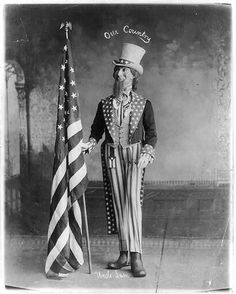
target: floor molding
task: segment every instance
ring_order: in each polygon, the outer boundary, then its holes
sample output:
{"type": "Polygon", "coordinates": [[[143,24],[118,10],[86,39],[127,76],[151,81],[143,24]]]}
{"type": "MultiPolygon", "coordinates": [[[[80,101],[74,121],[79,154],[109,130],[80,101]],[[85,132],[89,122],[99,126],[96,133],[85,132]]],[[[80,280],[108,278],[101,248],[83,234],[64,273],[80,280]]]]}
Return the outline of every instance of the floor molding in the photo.
{"type": "MultiPolygon", "coordinates": [[[[230,240],[212,239],[207,239],[185,238],[180,238],[176,239],[165,239],[165,247],[170,249],[174,248],[197,249],[207,249],[220,248],[224,249],[228,248],[230,244],[230,240]]],[[[15,235],[7,236],[5,240],[5,245],[11,248],[15,248],[30,249],[41,249],[45,250],[47,246],[47,236],[15,235]]],[[[92,247],[103,246],[105,247],[110,246],[118,246],[118,240],[116,236],[94,236],[90,238],[90,244],[92,247]]],[[[153,247],[162,247],[163,241],[161,238],[144,237],[143,240],[143,246],[148,248],[153,247]]],[[[83,245],[86,246],[86,241],[83,237],[83,245]]]]}

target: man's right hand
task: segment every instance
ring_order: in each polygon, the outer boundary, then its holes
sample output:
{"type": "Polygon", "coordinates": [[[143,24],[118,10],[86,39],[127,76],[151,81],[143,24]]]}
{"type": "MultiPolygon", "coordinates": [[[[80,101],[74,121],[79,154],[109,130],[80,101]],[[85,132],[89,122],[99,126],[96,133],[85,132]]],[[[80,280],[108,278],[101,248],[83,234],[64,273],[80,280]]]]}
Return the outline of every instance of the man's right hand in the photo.
{"type": "Polygon", "coordinates": [[[89,153],[91,148],[92,148],[92,143],[91,142],[83,143],[82,141],[81,146],[82,152],[88,153],[87,152],[89,153]]]}
{"type": "Polygon", "coordinates": [[[97,143],[96,139],[92,138],[90,138],[90,139],[87,143],[83,143],[82,141],[81,146],[82,152],[87,153],[89,153],[93,150],[97,143]]]}

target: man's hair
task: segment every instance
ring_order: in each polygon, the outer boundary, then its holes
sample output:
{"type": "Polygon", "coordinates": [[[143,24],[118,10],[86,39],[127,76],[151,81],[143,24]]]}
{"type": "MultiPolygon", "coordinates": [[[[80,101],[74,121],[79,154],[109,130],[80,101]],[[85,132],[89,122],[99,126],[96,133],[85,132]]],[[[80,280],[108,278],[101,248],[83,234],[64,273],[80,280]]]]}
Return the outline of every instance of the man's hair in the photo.
{"type": "MultiPolygon", "coordinates": [[[[139,74],[137,71],[131,68],[130,69],[130,70],[134,78],[133,79],[132,86],[132,90],[135,91],[137,90],[138,79],[140,75],[139,74]]],[[[113,78],[116,79],[118,70],[123,66],[116,66],[114,67],[113,78]]]]}

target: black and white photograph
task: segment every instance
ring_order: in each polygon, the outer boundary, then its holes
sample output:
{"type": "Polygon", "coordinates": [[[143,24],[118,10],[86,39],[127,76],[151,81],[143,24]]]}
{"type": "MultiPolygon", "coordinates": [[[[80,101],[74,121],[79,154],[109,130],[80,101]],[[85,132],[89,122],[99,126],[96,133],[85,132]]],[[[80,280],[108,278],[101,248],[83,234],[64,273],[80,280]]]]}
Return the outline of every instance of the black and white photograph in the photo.
{"type": "Polygon", "coordinates": [[[208,293],[214,291],[232,293],[233,289],[234,230],[233,167],[233,119],[232,84],[233,8],[229,2],[121,2],[85,2],[81,1],[41,3],[33,2],[5,3],[2,7],[3,29],[3,75],[1,113],[1,159],[2,199],[3,290],[7,292],[15,290],[44,292],[85,293],[208,293]]]}

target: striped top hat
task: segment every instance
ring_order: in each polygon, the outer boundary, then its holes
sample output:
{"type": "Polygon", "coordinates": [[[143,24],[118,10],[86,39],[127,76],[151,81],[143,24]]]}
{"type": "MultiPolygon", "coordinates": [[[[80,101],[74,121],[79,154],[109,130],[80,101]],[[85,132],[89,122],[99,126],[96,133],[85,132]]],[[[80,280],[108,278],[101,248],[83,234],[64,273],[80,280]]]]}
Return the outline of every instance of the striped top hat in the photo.
{"type": "Polygon", "coordinates": [[[140,64],[140,62],[146,51],[141,47],[137,45],[129,43],[123,43],[122,52],[119,61],[114,60],[113,63],[114,64],[117,66],[127,67],[131,68],[135,70],[141,75],[143,74],[143,68],[140,64]]]}

